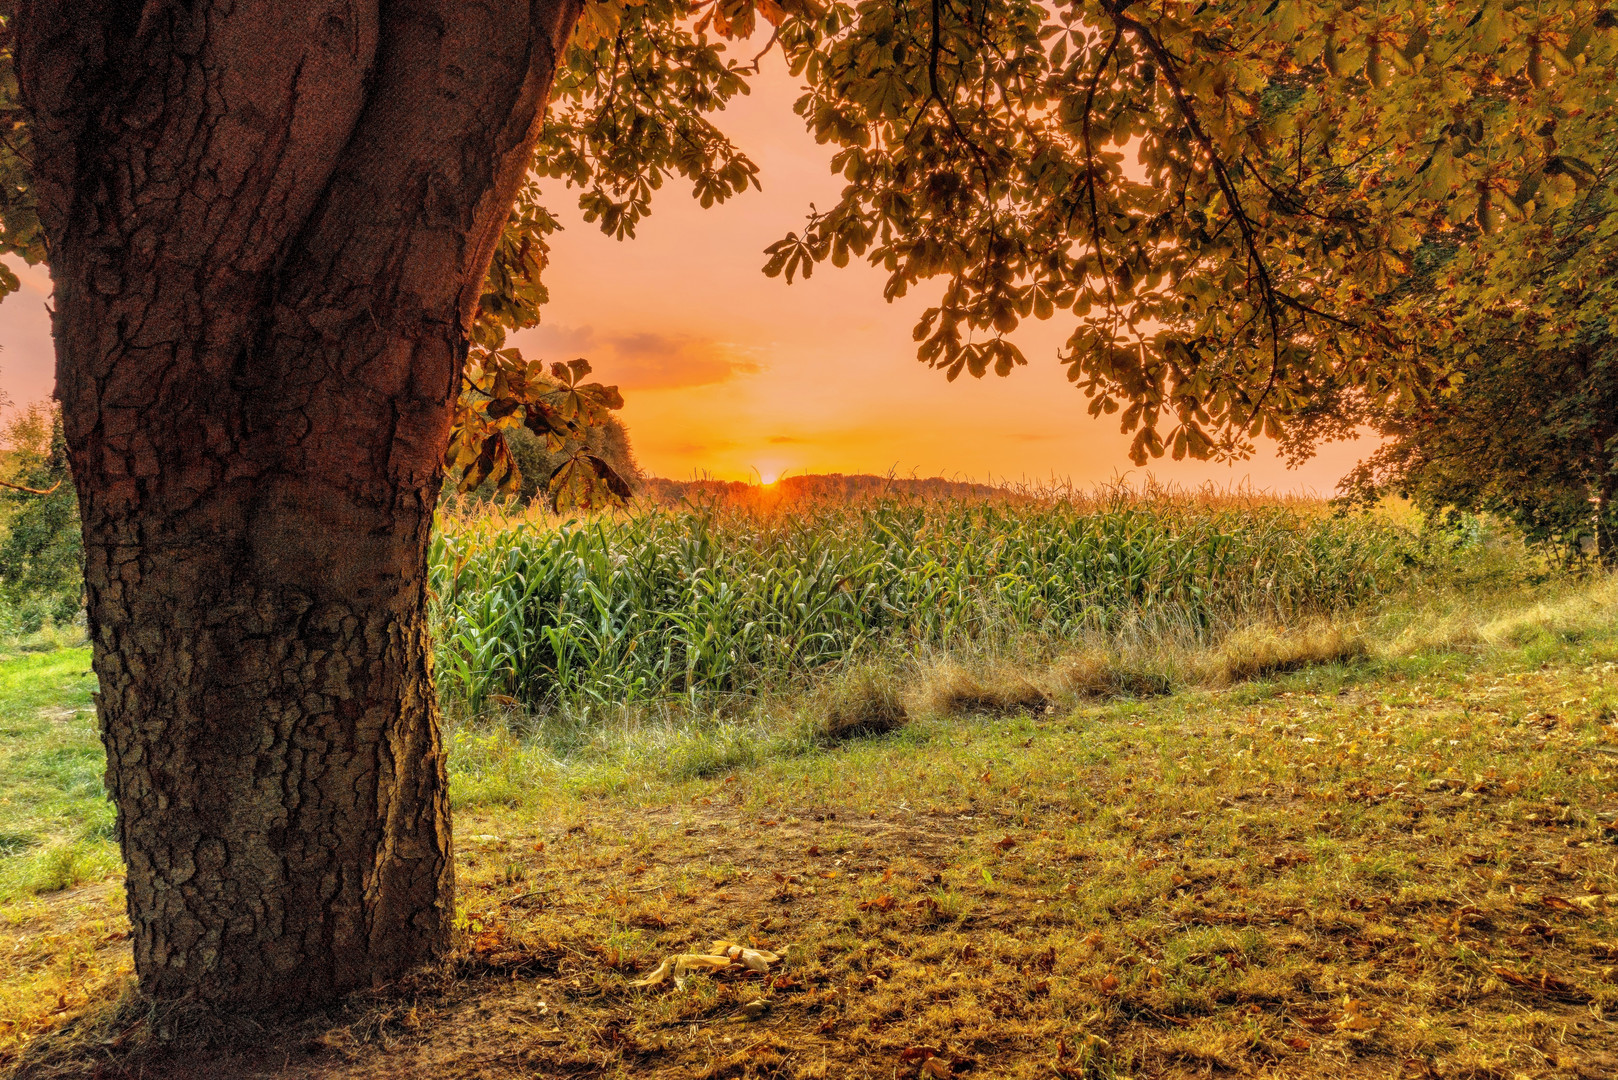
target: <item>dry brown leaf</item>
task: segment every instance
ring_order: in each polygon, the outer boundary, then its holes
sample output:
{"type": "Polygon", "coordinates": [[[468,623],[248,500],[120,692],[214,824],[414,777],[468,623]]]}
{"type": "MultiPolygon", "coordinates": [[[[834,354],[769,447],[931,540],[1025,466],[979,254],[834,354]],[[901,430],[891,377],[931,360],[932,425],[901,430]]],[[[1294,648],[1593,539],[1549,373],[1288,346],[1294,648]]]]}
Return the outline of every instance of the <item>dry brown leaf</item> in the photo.
{"type": "Polygon", "coordinates": [[[1334,1026],[1340,1031],[1351,1032],[1366,1032],[1375,1030],[1382,1025],[1382,1019],[1370,1012],[1364,1001],[1355,999],[1345,1002],[1343,1014],[1334,1026]]]}
{"type": "Polygon", "coordinates": [[[772,952],[747,947],[735,942],[719,940],[712,944],[711,953],[723,956],[747,970],[761,973],[768,972],[769,964],[779,961],[779,957],[772,952]]]}
{"type": "Polygon", "coordinates": [[[1490,969],[1499,977],[1510,984],[1535,990],[1555,996],[1582,998],[1586,996],[1576,984],[1545,971],[1535,975],[1524,975],[1502,966],[1495,966],[1490,969]]]}
{"type": "Polygon", "coordinates": [[[668,957],[644,979],[631,982],[630,986],[641,987],[656,985],[671,975],[676,977],[677,982],[686,974],[697,971],[721,970],[731,966],[730,957],[719,955],[689,954],[677,954],[668,957]]]}

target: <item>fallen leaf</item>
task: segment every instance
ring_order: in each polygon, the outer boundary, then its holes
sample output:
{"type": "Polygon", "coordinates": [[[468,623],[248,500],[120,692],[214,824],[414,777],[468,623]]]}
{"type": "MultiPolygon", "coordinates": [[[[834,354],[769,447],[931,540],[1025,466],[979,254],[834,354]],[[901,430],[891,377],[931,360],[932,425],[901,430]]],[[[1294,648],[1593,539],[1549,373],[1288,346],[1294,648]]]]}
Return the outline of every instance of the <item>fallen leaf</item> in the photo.
{"type": "Polygon", "coordinates": [[[731,966],[731,959],[725,955],[677,954],[669,957],[644,979],[629,983],[635,987],[644,987],[658,984],[672,974],[677,979],[693,971],[720,970],[731,966]]]}
{"type": "Polygon", "coordinates": [[[869,911],[873,910],[886,912],[891,910],[894,906],[894,897],[890,894],[883,894],[877,898],[860,903],[857,908],[862,911],[869,911]]]}
{"type": "Polygon", "coordinates": [[[1495,966],[1491,970],[1502,979],[1510,984],[1536,990],[1554,996],[1578,998],[1582,1000],[1588,997],[1576,984],[1545,971],[1536,975],[1524,975],[1502,966],[1495,966]]]}
{"type": "Polygon", "coordinates": [[[778,962],[780,958],[775,954],[766,950],[754,949],[746,947],[734,942],[720,940],[713,943],[711,953],[725,958],[747,970],[762,973],[767,972],[770,963],[778,962]]]}
{"type": "Polygon", "coordinates": [[[1003,850],[1008,850],[1016,845],[1017,841],[1008,835],[1006,835],[994,845],[1003,850]]]}
{"type": "Polygon", "coordinates": [[[1367,1032],[1375,1030],[1382,1025],[1382,1019],[1371,1012],[1364,1000],[1352,999],[1345,1001],[1343,1013],[1334,1026],[1340,1031],[1349,1032],[1367,1032]]]}
{"type": "Polygon", "coordinates": [[[943,1080],[953,1075],[953,1069],[949,1062],[941,1057],[934,1057],[926,1060],[920,1070],[920,1075],[935,1080],[943,1080]]]}
{"type": "Polygon", "coordinates": [[[911,1046],[902,1050],[899,1055],[900,1062],[904,1064],[912,1064],[939,1056],[940,1052],[937,1048],[929,1046],[911,1046]]]}

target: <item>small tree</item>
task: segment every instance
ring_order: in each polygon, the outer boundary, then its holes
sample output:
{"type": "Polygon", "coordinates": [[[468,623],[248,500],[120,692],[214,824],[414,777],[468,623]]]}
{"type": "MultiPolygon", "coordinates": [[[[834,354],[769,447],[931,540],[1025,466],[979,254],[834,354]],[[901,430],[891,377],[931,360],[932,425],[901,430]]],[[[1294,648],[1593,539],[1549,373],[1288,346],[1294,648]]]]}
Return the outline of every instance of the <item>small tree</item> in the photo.
{"type": "Polygon", "coordinates": [[[1345,491],[1354,499],[1370,502],[1388,491],[1409,498],[1433,515],[1458,511],[1492,513],[1517,525],[1529,542],[1558,551],[1570,562],[1593,557],[1606,567],[1618,567],[1618,346],[1609,336],[1556,349],[1538,349],[1514,343],[1496,343],[1485,349],[1472,374],[1451,391],[1401,409],[1379,409],[1366,417],[1388,441],[1344,480],[1345,491]]]}
{"type": "Polygon", "coordinates": [[[82,607],[82,550],[76,502],[68,474],[67,451],[59,410],[35,404],[12,421],[5,432],[6,486],[0,487],[0,502],[5,505],[7,530],[0,542],[0,603],[8,607],[16,631],[31,633],[47,621],[62,623],[72,620],[82,607]]]}

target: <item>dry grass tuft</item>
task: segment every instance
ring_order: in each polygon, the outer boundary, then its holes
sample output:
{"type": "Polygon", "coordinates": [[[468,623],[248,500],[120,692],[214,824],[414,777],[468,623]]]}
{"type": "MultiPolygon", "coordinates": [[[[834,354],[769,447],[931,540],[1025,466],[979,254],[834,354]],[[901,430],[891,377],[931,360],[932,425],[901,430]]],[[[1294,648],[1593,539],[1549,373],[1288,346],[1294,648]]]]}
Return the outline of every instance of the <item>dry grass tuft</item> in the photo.
{"type": "Polygon", "coordinates": [[[830,684],[824,693],[816,735],[821,743],[837,743],[856,738],[890,733],[905,726],[909,719],[900,691],[899,679],[892,669],[878,665],[863,665],[851,669],[830,684]]]}
{"type": "Polygon", "coordinates": [[[1301,670],[1308,667],[1359,659],[1368,655],[1367,642],[1357,633],[1329,622],[1314,625],[1281,629],[1266,626],[1249,628],[1228,638],[1212,656],[1206,679],[1216,685],[1226,685],[1301,670]]]}
{"type": "Polygon", "coordinates": [[[936,716],[964,716],[977,714],[1006,715],[1020,712],[1041,713],[1052,703],[1050,697],[1020,672],[1008,666],[985,668],[969,667],[959,663],[946,661],[932,667],[923,674],[917,693],[920,711],[936,716]]]}
{"type": "Polygon", "coordinates": [[[1172,692],[1174,681],[1170,675],[1156,666],[1127,658],[1096,653],[1083,653],[1065,658],[1054,667],[1053,676],[1061,692],[1082,699],[1145,698],[1164,696],[1172,692]]]}

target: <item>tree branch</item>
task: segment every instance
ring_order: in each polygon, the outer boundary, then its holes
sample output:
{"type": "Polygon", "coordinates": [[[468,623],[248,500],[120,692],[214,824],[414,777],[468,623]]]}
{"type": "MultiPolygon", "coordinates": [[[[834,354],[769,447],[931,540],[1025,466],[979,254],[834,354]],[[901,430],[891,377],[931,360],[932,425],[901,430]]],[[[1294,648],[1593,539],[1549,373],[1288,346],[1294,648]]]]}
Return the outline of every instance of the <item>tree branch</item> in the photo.
{"type": "Polygon", "coordinates": [[[47,496],[54,493],[61,485],[63,481],[59,480],[48,489],[37,489],[3,480],[0,480],[0,487],[39,496],[47,496]]]}

